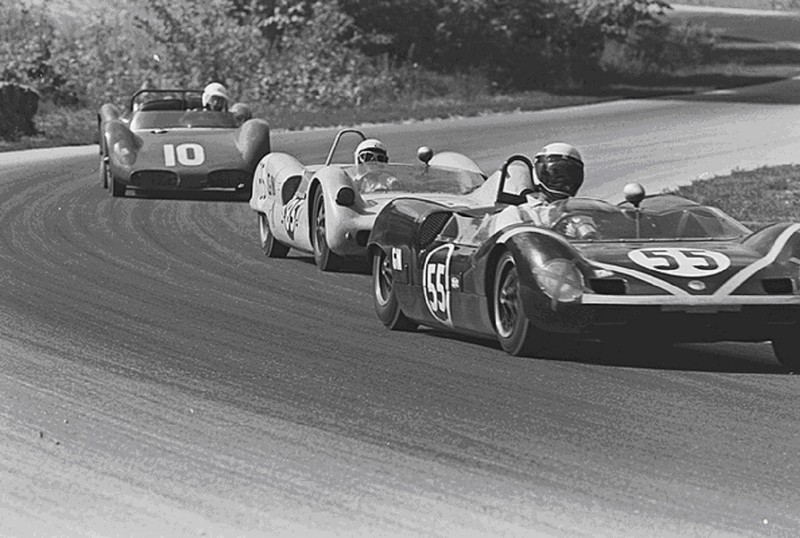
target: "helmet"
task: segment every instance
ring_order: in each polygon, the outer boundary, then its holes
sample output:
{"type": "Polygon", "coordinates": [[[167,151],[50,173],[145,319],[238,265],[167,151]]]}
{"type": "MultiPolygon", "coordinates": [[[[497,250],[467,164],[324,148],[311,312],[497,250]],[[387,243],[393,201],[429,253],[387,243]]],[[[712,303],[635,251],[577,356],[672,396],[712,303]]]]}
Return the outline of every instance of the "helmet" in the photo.
{"type": "Polygon", "coordinates": [[[203,108],[213,110],[220,111],[227,110],[228,106],[228,94],[226,88],[221,84],[217,82],[212,82],[205,87],[202,96],[202,102],[203,108]]]}
{"type": "Polygon", "coordinates": [[[558,142],[546,145],[535,155],[534,164],[539,185],[548,196],[556,199],[570,197],[576,195],[584,180],[584,165],[581,155],[575,147],[569,144],[558,142]]]}
{"type": "Polygon", "coordinates": [[[355,164],[358,164],[368,162],[375,162],[388,163],[388,154],[383,143],[376,139],[366,139],[359,144],[356,149],[354,155],[355,164]]]}

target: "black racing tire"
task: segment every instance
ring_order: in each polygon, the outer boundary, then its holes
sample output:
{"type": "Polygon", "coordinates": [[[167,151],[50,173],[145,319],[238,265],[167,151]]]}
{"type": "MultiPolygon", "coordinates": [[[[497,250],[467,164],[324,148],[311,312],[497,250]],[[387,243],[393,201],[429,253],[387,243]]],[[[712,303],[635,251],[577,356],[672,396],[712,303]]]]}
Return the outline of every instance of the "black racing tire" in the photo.
{"type": "Polygon", "coordinates": [[[271,232],[270,226],[267,217],[264,213],[258,213],[259,235],[261,249],[268,258],[285,258],[291,248],[277,240],[271,232]]]}
{"type": "Polygon", "coordinates": [[[109,185],[108,178],[109,173],[108,168],[108,164],[106,160],[105,156],[101,155],[100,158],[100,176],[101,184],[104,189],[107,189],[109,185]]]}
{"type": "Polygon", "coordinates": [[[384,251],[380,250],[373,258],[372,274],[373,278],[373,301],[377,316],[384,325],[391,330],[400,331],[412,331],[419,327],[417,323],[406,317],[399,305],[394,286],[394,278],[390,260],[384,251]]]}
{"type": "Polygon", "coordinates": [[[112,197],[124,197],[126,191],[126,187],[123,183],[119,182],[112,177],[111,176],[109,185],[110,187],[110,192],[112,197]]]}
{"type": "Polygon", "coordinates": [[[784,368],[795,373],[800,373],[800,334],[796,331],[787,331],[775,337],[772,341],[772,347],[777,359],[784,368]]]}
{"type": "Polygon", "coordinates": [[[315,193],[312,208],[312,241],[314,257],[316,265],[324,272],[335,271],[341,268],[344,263],[344,259],[340,256],[331,251],[327,243],[325,206],[322,188],[318,188],[315,193]]]}
{"type": "Polygon", "coordinates": [[[510,252],[506,251],[501,254],[496,266],[491,298],[492,302],[492,319],[495,332],[502,348],[511,355],[516,356],[530,355],[544,346],[544,334],[533,326],[525,315],[522,302],[521,285],[518,274],[515,260],[510,252]]]}

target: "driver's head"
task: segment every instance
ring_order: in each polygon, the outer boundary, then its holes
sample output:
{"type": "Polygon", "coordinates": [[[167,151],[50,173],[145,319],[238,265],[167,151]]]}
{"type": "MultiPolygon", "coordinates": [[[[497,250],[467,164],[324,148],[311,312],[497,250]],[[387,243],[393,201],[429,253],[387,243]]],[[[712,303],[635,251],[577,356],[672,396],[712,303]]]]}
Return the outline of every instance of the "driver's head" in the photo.
{"type": "Polygon", "coordinates": [[[215,111],[224,111],[228,110],[228,102],[229,102],[227,90],[222,84],[216,82],[212,82],[205,87],[202,96],[202,104],[204,109],[215,111]]]}
{"type": "Polygon", "coordinates": [[[546,145],[535,155],[534,166],[538,183],[546,197],[551,201],[571,197],[576,195],[584,180],[584,165],[581,155],[573,145],[557,142],[546,145]]]}
{"type": "Polygon", "coordinates": [[[366,139],[359,144],[356,149],[354,155],[355,164],[374,162],[386,163],[389,161],[387,151],[383,143],[376,139],[366,139]]]}

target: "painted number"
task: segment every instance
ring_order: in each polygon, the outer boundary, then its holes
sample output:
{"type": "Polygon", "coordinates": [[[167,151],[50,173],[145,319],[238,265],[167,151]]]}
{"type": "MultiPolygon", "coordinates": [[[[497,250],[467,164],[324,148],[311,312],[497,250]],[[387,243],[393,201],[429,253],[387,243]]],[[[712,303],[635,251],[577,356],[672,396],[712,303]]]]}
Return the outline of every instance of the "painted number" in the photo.
{"type": "Polygon", "coordinates": [[[204,148],[200,145],[196,143],[184,143],[176,146],[172,144],[164,144],[163,151],[165,166],[169,167],[173,167],[178,164],[185,166],[198,166],[203,164],[205,160],[205,155],[204,148]]]}
{"type": "Polygon", "coordinates": [[[292,198],[284,208],[284,226],[288,235],[292,238],[294,238],[294,234],[300,222],[300,212],[302,205],[303,199],[299,198],[292,198]]]}
{"type": "Polygon", "coordinates": [[[440,263],[432,263],[426,267],[425,286],[426,299],[434,315],[443,315],[447,313],[447,297],[448,293],[446,285],[446,277],[447,269],[445,265],[440,263]]]}
{"type": "Polygon", "coordinates": [[[454,248],[453,245],[444,245],[432,251],[427,257],[423,267],[422,284],[424,298],[429,310],[435,319],[447,325],[452,326],[451,312],[450,269],[450,263],[454,248]]]}
{"type": "Polygon", "coordinates": [[[647,249],[640,249],[629,252],[628,257],[637,264],[648,269],[680,277],[699,277],[710,276],[722,272],[730,266],[730,259],[722,253],[698,249],[664,248],[649,248],[647,249]]]}
{"type": "Polygon", "coordinates": [[[398,271],[402,271],[403,267],[402,254],[402,249],[395,247],[393,247],[391,252],[392,256],[392,269],[398,271]]]}

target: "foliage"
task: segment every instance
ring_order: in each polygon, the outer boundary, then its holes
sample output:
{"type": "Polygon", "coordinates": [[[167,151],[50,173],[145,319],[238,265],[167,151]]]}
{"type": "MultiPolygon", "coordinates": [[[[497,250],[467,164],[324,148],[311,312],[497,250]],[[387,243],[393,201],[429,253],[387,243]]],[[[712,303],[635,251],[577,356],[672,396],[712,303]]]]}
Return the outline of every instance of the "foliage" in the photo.
{"type": "Polygon", "coordinates": [[[786,220],[796,220],[800,209],[800,165],[782,165],[771,167],[762,167],[751,171],[735,170],[728,176],[717,176],[710,179],[693,181],[690,185],[677,188],[672,191],[681,196],[689,198],[703,204],[718,207],[738,220],[753,222],[772,222],[786,220]]]}
{"type": "Polygon", "coordinates": [[[503,90],[578,88],[598,82],[609,66],[640,65],[642,73],[688,63],[696,56],[704,35],[690,28],[675,32],[661,15],[669,7],[663,0],[370,0],[206,0],[130,0],[119,9],[87,12],[80,23],[71,27],[56,23],[45,8],[29,9],[10,2],[0,5],[0,57],[3,61],[3,78],[32,84],[48,101],[97,107],[110,100],[120,102],[143,85],[201,87],[212,79],[226,84],[234,97],[272,107],[316,110],[392,102],[440,95],[435,74],[463,79],[462,95],[499,88],[503,90]],[[607,48],[615,43],[622,48],[618,65],[607,61],[607,48]]]}
{"type": "Polygon", "coordinates": [[[64,57],[56,54],[59,49],[54,24],[44,8],[29,8],[13,3],[2,2],[0,8],[0,44],[0,80],[17,82],[35,87],[44,98],[52,100],[57,103],[70,105],[78,103],[77,84],[68,77],[68,67],[64,57]]]}

